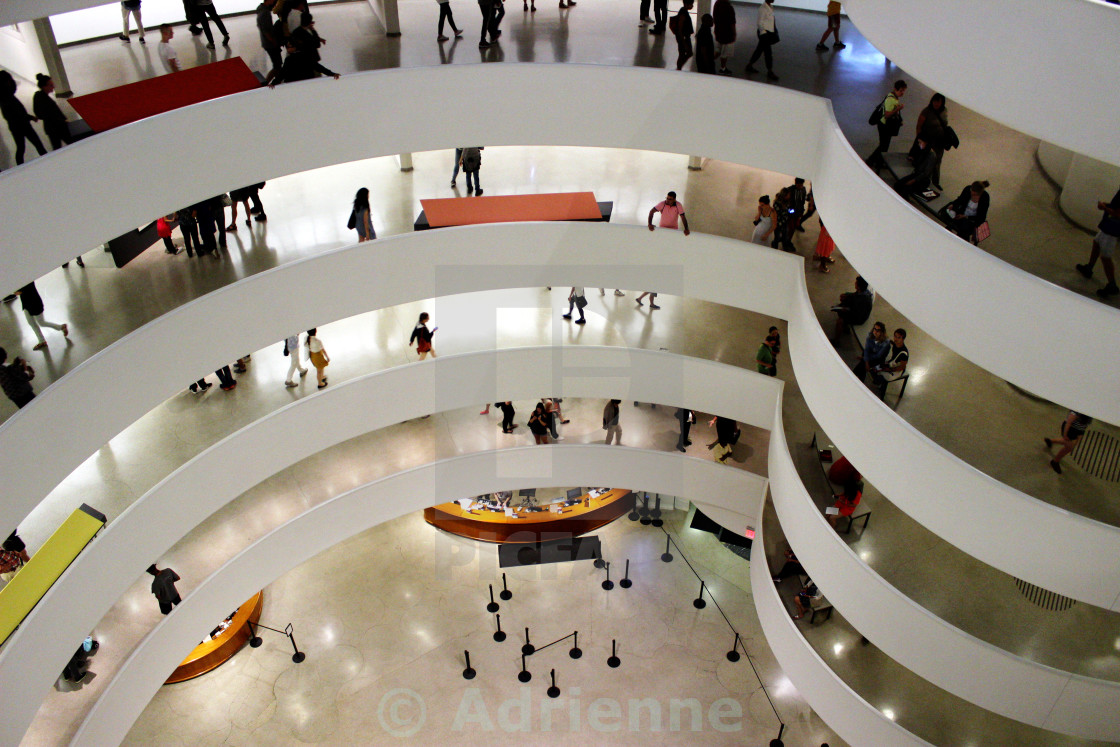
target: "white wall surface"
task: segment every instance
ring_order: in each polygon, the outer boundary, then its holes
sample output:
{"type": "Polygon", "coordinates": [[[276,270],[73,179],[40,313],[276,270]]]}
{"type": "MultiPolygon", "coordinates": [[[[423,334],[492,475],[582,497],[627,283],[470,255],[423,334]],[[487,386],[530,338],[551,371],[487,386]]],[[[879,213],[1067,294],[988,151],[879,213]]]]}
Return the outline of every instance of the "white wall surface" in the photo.
{"type": "Polygon", "coordinates": [[[455,111],[456,138],[496,145],[526,144],[617,147],[690,153],[812,178],[818,202],[832,234],[864,276],[907,317],[970,361],[1037,395],[1116,424],[1120,419],[1120,326],[1120,312],[1025,273],[968,244],[924,218],[868,170],[841,134],[826,100],[765,85],[708,76],[667,76],[660,70],[595,66],[505,64],[378,71],[280,86],[216,99],[112,130],[0,174],[0,246],[15,248],[0,257],[0,274],[14,286],[40,276],[73,256],[75,246],[92,245],[180,206],[247,183],[317,167],[369,157],[446,148],[449,144],[447,111],[455,111]],[[323,111],[331,112],[331,137],[318,140],[315,148],[284,151],[282,160],[270,143],[321,129],[323,111]],[[175,181],[167,183],[160,170],[150,168],[151,154],[163,152],[166,141],[183,144],[175,181]],[[122,200],[118,189],[99,189],[108,162],[129,175],[134,192],[122,200]],[[1072,366],[1051,351],[1059,338],[1072,349],[1094,349],[1094,366],[1072,366]],[[224,138],[199,140],[196,133],[215,120],[223,123],[224,138]],[[505,94],[477,107],[477,90],[502,90],[505,94]],[[388,117],[380,101],[409,101],[409,106],[388,117]],[[262,116],[269,119],[274,137],[260,138],[254,133],[262,116]],[[55,194],[55,201],[26,201],[19,195],[55,194]],[[68,220],[59,222],[54,204],[68,205],[68,220]]]}
{"type": "Polygon", "coordinates": [[[1116,54],[1120,23],[1120,7],[1095,0],[941,0],[932,6],[929,0],[848,0],[844,7],[861,33],[895,64],[949,98],[1013,128],[1108,163],[1120,165],[1120,127],[1114,112],[1120,111],[1120,86],[1110,84],[1120,78],[1120,55],[1116,54]]]}

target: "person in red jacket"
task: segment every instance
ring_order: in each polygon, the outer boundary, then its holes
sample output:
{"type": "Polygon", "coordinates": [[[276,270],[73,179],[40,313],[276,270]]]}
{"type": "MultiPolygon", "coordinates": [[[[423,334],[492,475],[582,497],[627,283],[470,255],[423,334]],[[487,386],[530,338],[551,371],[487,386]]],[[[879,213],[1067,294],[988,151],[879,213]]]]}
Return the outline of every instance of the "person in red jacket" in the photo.
{"type": "Polygon", "coordinates": [[[157,234],[162,240],[164,244],[166,253],[176,255],[179,251],[172,241],[172,231],[171,222],[175,220],[175,212],[166,216],[162,216],[157,219],[157,234]]]}

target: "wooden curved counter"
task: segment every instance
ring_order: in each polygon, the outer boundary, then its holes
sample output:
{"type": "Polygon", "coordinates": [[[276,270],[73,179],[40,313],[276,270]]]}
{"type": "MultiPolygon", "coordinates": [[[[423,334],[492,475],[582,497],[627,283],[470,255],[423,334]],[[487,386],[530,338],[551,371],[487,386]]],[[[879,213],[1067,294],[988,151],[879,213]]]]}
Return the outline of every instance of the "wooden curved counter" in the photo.
{"type": "Polygon", "coordinates": [[[563,508],[558,512],[515,509],[512,517],[500,511],[480,510],[465,511],[458,503],[447,503],[424,509],[424,518],[429,524],[455,535],[486,542],[501,543],[533,543],[556,538],[557,533],[577,537],[607,524],[630,511],[635,502],[635,495],[627,489],[612,489],[597,497],[582,496],[579,504],[563,508]]]}
{"type": "Polygon", "coordinates": [[[185,660],[179,665],[165,684],[181,682],[204,674],[216,668],[233,656],[253,636],[249,625],[258,621],[261,614],[263,603],[263,590],[255,595],[237,609],[229,626],[216,637],[197,646],[185,660]]]}

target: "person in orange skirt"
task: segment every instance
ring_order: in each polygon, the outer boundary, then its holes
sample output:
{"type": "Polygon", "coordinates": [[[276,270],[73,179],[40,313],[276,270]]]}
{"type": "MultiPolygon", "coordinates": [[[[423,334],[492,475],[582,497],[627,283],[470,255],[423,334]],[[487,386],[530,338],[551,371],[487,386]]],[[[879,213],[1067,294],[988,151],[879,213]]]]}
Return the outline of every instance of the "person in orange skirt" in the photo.
{"type": "Polygon", "coordinates": [[[835,248],[835,244],[828,231],[822,221],[820,224],[820,234],[816,245],[814,258],[819,264],[819,271],[826,273],[830,271],[828,266],[834,262],[831,256],[835,248]]]}

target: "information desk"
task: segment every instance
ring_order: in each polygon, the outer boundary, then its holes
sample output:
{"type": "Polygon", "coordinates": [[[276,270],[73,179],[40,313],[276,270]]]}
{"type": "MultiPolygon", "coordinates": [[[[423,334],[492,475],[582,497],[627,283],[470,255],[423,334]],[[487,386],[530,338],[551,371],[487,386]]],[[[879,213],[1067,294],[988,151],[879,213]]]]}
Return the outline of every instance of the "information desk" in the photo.
{"type": "MultiPolygon", "coordinates": [[[[561,535],[578,536],[598,529],[630,511],[635,504],[635,496],[629,489],[610,489],[600,495],[582,494],[578,503],[568,506],[557,504],[542,506],[543,510],[530,510],[523,508],[513,508],[510,512],[481,508],[477,500],[468,509],[457,502],[441,504],[424,510],[424,518],[429,524],[453,534],[476,540],[498,543],[535,543],[561,535]]],[[[521,497],[515,495],[512,502],[517,503],[521,497]]]]}
{"type": "Polygon", "coordinates": [[[166,681],[166,684],[181,682],[204,674],[214,669],[232,657],[253,635],[250,625],[258,622],[263,604],[263,590],[239,607],[228,620],[228,625],[221,631],[195,648],[166,681]]]}

